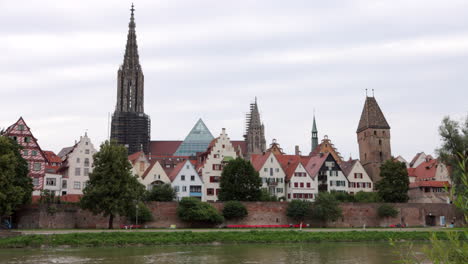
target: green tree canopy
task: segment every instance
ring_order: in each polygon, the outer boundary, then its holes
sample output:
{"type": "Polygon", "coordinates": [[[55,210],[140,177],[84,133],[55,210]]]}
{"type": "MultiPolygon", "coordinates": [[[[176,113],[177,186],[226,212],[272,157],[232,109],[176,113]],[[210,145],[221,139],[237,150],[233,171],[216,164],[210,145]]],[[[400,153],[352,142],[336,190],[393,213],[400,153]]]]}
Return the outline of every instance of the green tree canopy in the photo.
{"type": "Polygon", "coordinates": [[[389,204],[382,204],[382,205],[378,207],[377,212],[378,216],[382,218],[389,217],[394,217],[398,216],[399,211],[389,204]]]}
{"type": "Polygon", "coordinates": [[[205,202],[203,202],[196,198],[192,197],[183,197],[179,203],[177,210],[178,217],[183,221],[189,222],[197,224],[204,223],[213,224],[222,223],[224,220],[223,216],[211,205],[205,202]]]}
{"type": "Polygon", "coordinates": [[[312,206],[312,217],[319,220],[323,221],[325,223],[329,221],[335,221],[342,216],[342,210],[339,205],[339,201],[335,197],[334,195],[327,192],[320,192],[312,206]]]}
{"type": "Polygon", "coordinates": [[[306,217],[310,216],[311,211],[312,203],[305,200],[292,200],[288,205],[287,212],[287,216],[297,221],[303,221],[306,217]]]}
{"type": "Polygon", "coordinates": [[[100,147],[100,151],[93,156],[94,162],[93,172],[89,176],[89,180],[83,192],[83,196],[80,202],[82,208],[87,209],[96,214],[102,214],[109,217],[109,229],[113,229],[113,218],[118,215],[125,216],[129,210],[134,210],[136,202],[141,199],[145,189],[143,185],[139,183],[136,177],[131,174],[131,165],[128,160],[127,153],[127,149],[123,146],[118,144],[114,141],[106,141],[100,147]]]}
{"type": "Polygon", "coordinates": [[[238,201],[229,201],[225,202],[224,207],[222,211],[222,215],[227,219],[241,219],[247,216],[248,215],[248,211],[244,204],[238,201]]]}
{"type": "Polygon", "coordinates": [[[375,185],[379,195],[384,202],[393,203],[406,203],[409,199],[408,195],[409,185],[409,179],[407,169],[405,164],[401,162],[394,160],[390,159],[385,162],[380,168],[380,176],[383,178],[375,185]]]}
{"type": "Polygon", "coordinates": [[[10,216],[20,205],[28,203],[31,201],[31,194],[33,190],[32,180],[28,175],[28,166],[26,161],[22,157],[20,153],[21,147],[13,140],[4,136],[0,136],[0,216],[10,216]]]}
{"type": "Polygon", "coordinates": [[[258,172],[254,168],[250,162],[238,157],[234,160],[231,160],[224,168],[221,176],[220,187],[219,200],[224,201],[236,200],[239,201],[256,201],[260,200],[261,194],[261,179],[258,172]]]}
{"type": "Polygon", "coordinates": [[[146,192],[145,196],[145,200],[148,201],[161,201],[159,202],[168,201],[173,201],[176,197],[176,191],[172,188],[171,184],[162,184],[160,185],[154,185],[152,189],[146,192]]]}
{"type": "Polygon", "coordinates": [[[132,209],[128,210],[126,215],[127,219],[136,224],[140,224],[154,220],[153,219],[153,215],[150,209],[144,203],[140,201],[139,203],[138,201],[138,206],[136,206],[132,209]]]}
{"type": "Polygon", "coordinates": [[[464,123],[452,120],[447,116],[442,121],[442,123],[439,128],[439,132],[442,143],[441,147],[436,151],[444,163],[452,167],[453,171],[452,170],[451,180],[459,192],[463,192],[464,185],[462,182],[461,178],[463,171],[468,171],[468,163],[464,162],[464,169],[459,164],[468,158],[468,115],[466,118],[464,123]]]}

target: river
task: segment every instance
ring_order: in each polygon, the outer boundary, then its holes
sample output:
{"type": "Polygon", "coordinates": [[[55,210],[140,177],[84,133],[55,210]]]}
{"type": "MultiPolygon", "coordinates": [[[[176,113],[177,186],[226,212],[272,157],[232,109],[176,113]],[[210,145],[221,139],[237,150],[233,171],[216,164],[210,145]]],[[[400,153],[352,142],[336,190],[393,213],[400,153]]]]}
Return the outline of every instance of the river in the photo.
{"type": "Polygon", "coordinates": [[[394,249],[386,242],[374,243],[348,242],[335,243],[283,244],[250,244],[236,245],[170,246],[135,247],[115,248],[74,248],[52,249],[0,249],[0,264],[9,263],[39,264],[52,263],[59,264],[63,263],[82,264],[86,263],[101,264],[125,264],[130,263],[134,264],[153,263],[194,263],[198,264],[217,263],[229,264],[240,263],[252,264],[257,263],[308,263],[333,264],[337,263],[344,264],[385,264],[393,263],[397,258],[394,254],[394,249]]]}

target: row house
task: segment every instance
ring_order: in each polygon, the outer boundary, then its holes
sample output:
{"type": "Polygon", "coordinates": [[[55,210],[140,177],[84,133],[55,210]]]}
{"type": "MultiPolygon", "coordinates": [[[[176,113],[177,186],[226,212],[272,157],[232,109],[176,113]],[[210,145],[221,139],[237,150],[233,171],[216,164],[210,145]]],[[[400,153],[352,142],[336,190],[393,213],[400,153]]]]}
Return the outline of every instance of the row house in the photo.
{"type": "Polygon", "coordinates": [[[251,160],[252,164],[256,171],[258,171],[260,177],[262,181],[262,188],[266,189],[272,195],[274,195],[279,198],[286,196],[286,186],[285,188],[286,180],[286,174],[276,155],[272,152],[266,152],[266,154],[251,154],[251,160]]]}
{"type": "Polygon", "coordinates": [[[204,201],[217,201],[220,188],[220,180],[223,168],[223,167],[228,161],[239,157],[239,153],[233,145],[224,128],[223,127],[221,134],[210,143],[207,151],[198,156],[198,162],[197,170],[202,177],[204,183],[205,193],[204,201]]]}
{"type": "Polygon", "coordinates": [[[373,183],[370,177],[358,159],[349,159],[349,160],[341,163],[340,166],[344,174],[348,180],[348,191],[351,195],[361,191],[366,192],[372,192],[374,188],[373,183]]]}
{"type": "Polygon", "coordinates": [[[169,176],[172,186],[176,192],[176,196],[178,201],[185,197],[193,197],[197,198],[201,200],[205,200],[203,179],[199,175],[194,165],[196,161],[187,160],[179,163],[171,172],[169,176]]]}
{"type": "Polygon", "coordinates": [[[310,162],[313,162],[312,158],[317,159],[314,165],[310,165],[311,169],[314,168],[319,167],[317,172],[318,186],[319,193],[321,191],[333,192],[331,191],[342,192],[348,192],[348,188],[349,182],[338,163],[334,157],[331,153],[320,153],[317,155],[312,157],[310,162]]]}
{"type": "Polygon", "coordinates": [[[317,197],[318,191],[317,178],[313,175],[311,170],[307,169],[308,161],[311,159],[308,157],[304,157],[297,155],[279,155],[278,158],[282,166],[286,172],[286,186],[287,200],[290,201],[295,199],[308,200],[313,200],[317,197]]]}
{"type": "Polygon", "coordinates": [[[32,196],[39,196],[44,188],[45,184],[44,180],[46,172],[46,157],[38,143],[38,139],[34,137],[30,128],[26,123],[22,117],[20,117],[17,122],[10,126],[4,131],[3,135],[11,138],[17,142],[22,148],[21,152],[21,156],[27,161],[29,171],[28,176],[32,178],[33,188],[32,196]]]}
{"type": "Polygon", "coordinates": [[[62,164],[62,161],[60,157],[56,155],[53,151],[42,151],[45,155],[46,159],[45,182],[44,189],[50,191],[53,195],[58,196],[64,195],[63,194],[62,190],[63,186],[63,182],[62,175],[58,171],[62,164]]]}
{"type": "Polygon", "coordinates": [[[80,140],[70,147],[63,148],[57,155],[62,159],[62,164],[58,171],[63,176],[62,183],[62,195],[66,195],[70,201],[77,201],[83,194],[83,190],[86,186],[86,184],[89,179],[89,175],[92,171],[93,167],[93,155],[97,152],[86,132],[85,135],[80,137],[80,140]]]}
{"type": "Polygon", "coordinates": [[[138,178],[140,183],[141,183],[145,186],[147,190],[152,190],[153,186],[165,184],[167,183],[171,183],[171,180],[169,179],[168,172],[171,170],[164,169],[159,160],[152,160],[151,159],[150,164],[143,174],[139,177],[138,178]]]}

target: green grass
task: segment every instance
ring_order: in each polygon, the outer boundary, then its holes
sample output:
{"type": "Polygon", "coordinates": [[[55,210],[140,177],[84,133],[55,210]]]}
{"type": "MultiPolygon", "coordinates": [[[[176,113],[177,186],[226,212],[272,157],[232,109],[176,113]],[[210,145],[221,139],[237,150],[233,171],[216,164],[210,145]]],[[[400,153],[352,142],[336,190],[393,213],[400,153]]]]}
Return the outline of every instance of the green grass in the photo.
{"type": "MultiPolygon", "coordinates": [[[[411,231],[409,232],[405,231],[401,232],[395,231],[371,231],[317,232],[281,231],[257,231],[237,232],[233,231],[219,232],[201,232],[182,231],[178,232],[111,232],[89,233],[79,233],[44,235],[26,235],[15,237],[0,239],[0,248],[11,248],[40,247],[44,246],[51,247],[67,246],[76,247],[124,246],[141,245],[195,244],[222,243],[226,244],[233,243],[299,243],[322,242],[342,242],[387,241],[391,239],[398,241],[419,241],[428,240],[430,235],[434,232],[411,231]]],[[[439,239],[446,239],[446,235],[444,231],[437,232],[439,239]]]]}

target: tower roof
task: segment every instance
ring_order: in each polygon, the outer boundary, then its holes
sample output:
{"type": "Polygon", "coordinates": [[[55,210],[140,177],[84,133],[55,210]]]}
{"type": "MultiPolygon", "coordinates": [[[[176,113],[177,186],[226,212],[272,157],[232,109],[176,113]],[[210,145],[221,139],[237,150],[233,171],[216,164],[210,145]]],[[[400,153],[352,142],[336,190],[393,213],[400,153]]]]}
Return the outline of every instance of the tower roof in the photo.
{"type": "Polygon", "coordinates": [[[137,42],[136,39],[136,31],[135,29],[136,25],[134,19],[134,5],[132,4],[130,11],[131,11],[131,15],[129,25],[129,29],[127,37],[127,41],[125,53],[122,68],[125,69],[137,70],[141,68],[139,61],[138,48],[137,42]]]}
{"type": "Polygon", "coordinates": [[[198,152],[202,152],[206,151],[210,143],[214,138],[210,131],[204,123],[201,118],[200,118],[192,129],[186,137],[185,139],[174,154],[176,156],[194,156],[198,152]]]}
{"type": "Polygon", "coordinates": [[[313,123],[312,132],[318,132],[316,124],[315,115],[313,117],[313,123]]]}
{"type": "Polygon", "coordinates": [[[357,133],[369,128],[382,129],[390,129],[390,127],[386,120],[384,115],[379,106],[375,98],[376,97],[366,97],[366,100],[364,106],[359,123],[357,130],[357,133]]]}

